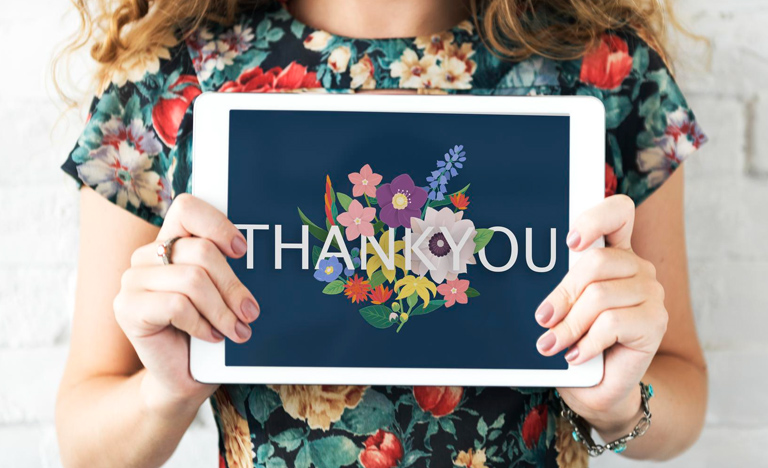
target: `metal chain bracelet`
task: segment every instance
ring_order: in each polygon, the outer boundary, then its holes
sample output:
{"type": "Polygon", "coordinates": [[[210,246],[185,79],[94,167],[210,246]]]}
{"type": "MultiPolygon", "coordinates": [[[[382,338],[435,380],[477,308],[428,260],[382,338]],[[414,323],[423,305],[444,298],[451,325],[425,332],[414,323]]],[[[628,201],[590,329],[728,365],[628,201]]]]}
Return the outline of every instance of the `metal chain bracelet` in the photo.
{"type": "Polygon", "coordinates": [[[634,428],[630,433],[624,436],[603,445],[595,443],[591,436],[589,427],[583,419],[571,410],[556,390],[555,393],[561,404],[561,415],[570,423],[573,428],[572,436],[574,440],[583,444],[586,448],[590,456],[596,457],[609,450],[618,454],[623,452],[627,447],[627,442],[645,434],[650,427],[652,414],[651,414],[648,401],[654,396],[654,391],[652,385],[646,385],[640,381],[640,386],[643,415],[634,428]]]}

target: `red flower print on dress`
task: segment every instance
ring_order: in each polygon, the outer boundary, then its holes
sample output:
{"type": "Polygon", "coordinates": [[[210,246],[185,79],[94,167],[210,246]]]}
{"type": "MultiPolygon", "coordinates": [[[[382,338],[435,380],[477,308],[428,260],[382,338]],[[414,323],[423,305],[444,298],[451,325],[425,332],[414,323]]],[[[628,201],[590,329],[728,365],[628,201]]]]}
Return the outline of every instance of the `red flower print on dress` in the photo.
{"type": "Polygon", "coordinates": [[[166,93],[157,102],[153,108],[152,115],[152,123],[159,138],[169,147],[175,146],[178,132],[182,120],[187,110],[192,102],[201,92],[196,76],[192,75],[181,75],[175,82],[170,85],[166,93]]]}
{"type": "Polygon", "coordinates": [[[613,196],[616,192],[617,186],[617,178],[613,169],[609,164],[605,163],[605,197],[613,196]]]}
{"type": "Polygon", "coordinates": [[[441,417],[450,414],[455,410],[463,395],[463,387],[435,386],[418,386],[413,388],[413,393],[420,408],[425,411],[430,413],[435,417],[441,417]]]}
{"type": "Polygon", "coordinates": [[[547,426],[548,416],[548,408],[546,404],[541,404],[531,409],[524,421],[522,427],[522,434],[523,440],[527,448],[530,449],[537,443],[542,433],[547,426]]]}
{"type": "Polygon", "coordinates": [[[286,90],[309,88],[320,88],[321,84],[317,80],[316,72],[308,72],[306,67],[295,62],[291,62],[286,68],[274,67],[265,72],[261,67],[254,67],[242,73],[236,81],[230,81],[224,84],[220,89],[221,92],[278,92],[286,90]]]}
{"type": "Polygon", "coordinates": [[[598,47],[583,58],[580,76],[581,81],[601,89],[614,89],[621,85],[632,69],[632,58],[628,52],[628,44],[618,36],[610,34],[604,34],[598,47]]]}
{"type": "Polygon", "coordinates": [[[376,433],[368,438],[364,443],[365,448],[360,452],[359,459],[360,463],[366,468],[394,468],[399,464],[403,457],[403,447],[400,441],[395,435],[389,432],[379,429],[376,433]]]}

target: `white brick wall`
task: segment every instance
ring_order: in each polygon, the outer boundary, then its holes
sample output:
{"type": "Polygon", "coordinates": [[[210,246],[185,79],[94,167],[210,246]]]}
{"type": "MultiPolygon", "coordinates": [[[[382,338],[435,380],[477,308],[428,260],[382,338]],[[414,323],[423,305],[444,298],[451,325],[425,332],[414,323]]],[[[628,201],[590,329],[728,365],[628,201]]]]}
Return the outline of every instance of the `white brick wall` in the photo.
{"type": "MultiPolygon", "coordinates": [[[[763,450],[768,440],[768,407],[763,401],[768,375],[760,371],[768,360],[765,333],[768,323],[768,287],[768,131],[768,89],[765,85],[768,68],[768,2],[764,0],[685,0],[679,3],[680,16],[696,31],[712,40],[711,66],[692,60],[687,52],[702,47],[686,41],[679,47],[679,79],[711,142],[686,164],[688,240],[695,313],[711,370],[711,390],[706,429],[700,441],[681,458],[661,466],[682,467],[768,466],[763,450]]],[[[0,375],[6,377],[0,380],[0,467],[59,467],[53,421],[55,392],[66,355],[76,267],[77,195],[73,183],[57,169],[83,125],[69,116],[51,130],[59,115],[46,73],[53,45],[74,27],[74,16],[64,14],[68,2],[49,0],[4,2],[0,8],[0,41],[5,44],[0,82],[0,203],[4,210],[0,215],[0,375]]],[[[215,467],[215,430],[207,408],[203,409],[168,467],[215,467]]],[[[592,466],[646,468],[653,464],[632,462],[610,455],[597,460],[592,466]]],[[[79,79],[86,74],[77,62],[72,73],[79,79]]]]}

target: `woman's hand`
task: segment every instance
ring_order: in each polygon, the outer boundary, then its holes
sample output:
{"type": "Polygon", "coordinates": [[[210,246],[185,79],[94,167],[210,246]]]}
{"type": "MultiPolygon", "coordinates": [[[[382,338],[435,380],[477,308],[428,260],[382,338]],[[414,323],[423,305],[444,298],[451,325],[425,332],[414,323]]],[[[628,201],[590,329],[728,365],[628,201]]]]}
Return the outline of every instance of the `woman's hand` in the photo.
{"type": "Polygon", "coordinates": [[[611,196],[578,218],[566,241],[571,250],[582,251],[604,235],[607,247],[587,251],[536,311],[536,320],[549,330],[538,339],[537,346],[541,355],[552,356],[568,348],[565,358],[573,365],[578,365],[605,351],[605,374],[601,383],[591,388],[558,388],[566,403],[604,436],[622,435],[630,430],[641,417],[641,400],[638,384],[648,369],[666,331],[668,316],[664,304],[664,289],[657,280],[654,266],[634,253],[630,242],[634,223],[634,202],[625,195],[611,196]]]}
{"type": "Polygon", "coordinates": [[[246,342],[251,336],[250,324],[259,316],[258,304],[246,287],[237,278],[224,257],[238,258],[246,253],[246,241],[236,227],[220,212],[208,204],[190,195],[182,194],[175,199],[169,210],[156,242],[138,248],[132,255],[130,268],[123,274],[120,292],[113,301],[117,321],[135,349],[147,372],[142,385],[142,392],[148,406],[157,411],[173,411],[181,405],[199,405],[214,392],[217,386],[198,383],[191,376],[189,370],[189,335],[210,342],[219,342],[226,337],[238,343],[246,342]],[[164,241],[177,236],[181,238],[172,245],[171,265],[164,265],[157,253],[158,245],[164,241]]]}

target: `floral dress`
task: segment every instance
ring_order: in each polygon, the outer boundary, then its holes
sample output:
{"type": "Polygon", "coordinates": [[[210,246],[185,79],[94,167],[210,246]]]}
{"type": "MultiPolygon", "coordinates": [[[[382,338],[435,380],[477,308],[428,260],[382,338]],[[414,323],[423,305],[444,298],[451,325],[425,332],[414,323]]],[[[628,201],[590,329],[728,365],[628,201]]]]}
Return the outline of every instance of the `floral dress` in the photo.
{"type": "MultiPolygon", "coordinates": [[[[501,61],[485,48],[470,20],[444,32],[426,37],[369,40],[343,37],[312,28],[293,18],[283,4],[276,2],[241,15],[232,26],[201,26],[183,43],[156,48],[134,57],[114,74],[112,81],[93,101],[85,130],[62,167],[72,177],[121,207],[159,227],[175,195],[190,191],[192,102],[201,92],[271,92],[306,91],[351,93],[371,89],[413,89],[421,93],[528,95],[590,95],[603,100],[606,110],[605,196],[623,192],[640,204],[706,139],[661,57],[633,31],[606,31],[599,47],[579,61],[555,61],[535,56],[520,62],[501,61]]],[[[571,439],[567,424],[559,418],[552,390],[468,387],[396,387],[261,385],[223,385],[212,398],[220,439],[220,467],[372,468],[411,467],[568,467],[588,465],[586,453],[571,439]]]]}

